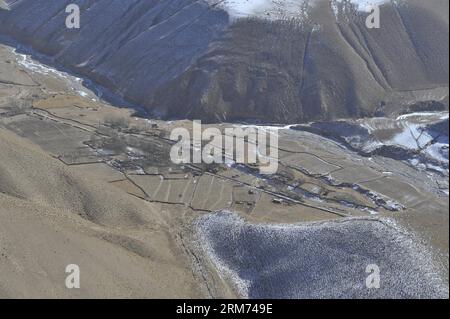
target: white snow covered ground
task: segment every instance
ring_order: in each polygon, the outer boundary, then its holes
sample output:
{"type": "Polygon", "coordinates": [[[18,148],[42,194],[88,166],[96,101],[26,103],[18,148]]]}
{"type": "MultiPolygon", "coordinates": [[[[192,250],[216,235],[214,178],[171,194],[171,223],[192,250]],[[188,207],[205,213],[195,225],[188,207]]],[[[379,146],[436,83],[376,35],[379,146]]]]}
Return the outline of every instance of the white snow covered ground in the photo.
{"type": "MultiPolygon", "coordinates": [[[[363,119],[358,121],[362,127],[366,128],[370,134],[380,131],[386,131],[393,130],[394,134],[386,136],[380,140],[380,144],[396,146],[409,150],[418,151],[429,158],[441,163],[446,167],[448,167],[449,159],[449,148],[448,135],[433,130],[430,125],[447,120],[449,116],[448,112],[418,112],[399,116],[396,120],[381,118],[363,119]]],[[[448,168],[438,168],[438,167],[429,163],[425,165],[425,166],[443,172],[448,172],[448,168]]],[[[410,163],[416,166],[421,164],[418,159],[411,159],[410,163]]]]}
{"type": "Polygon", "coordinates": [[[403,131],[394,136],[392,140],[385,144],[398,145],[408,149],[421,150],[430,157],[447,164],[449,163],[448,154],[448,136],[438,137],[436,132],[434,132],[422,124],[422,120],[438,118],[442,120],[448,119],[448,113],[417,113],[407,116],[399,117],[399,120],[404,127],[403,131]]]}
{"type": "MultiPolygon", "coordinates": [[[[227,11],[232,18],[258,17],[268,19],[278,19],[284,17],[294,17],[299,16],[304,0],[225,0],[218,5],[227,11]]],[[[214,3],[214,0],[208,0],[209,2],[214,3]]]]}
{"type": "Polygon", "coordinates": [[[95,101],[98,100],[97,96],[90,90],[86,88],[83,84],[83,79],[75,76],[63,71],[58,70],[54,68],[43,64],[32,58],[32,56],[27,54],[17,52],[15,48],[13,51],[17,58],[17,63],[21,66],[33,72],[38,73],[44,75],[50,75],[67,80],[67,83],[70,83],[70,88],[76,93],[81,96],[90,98],[90,99],[95,101]]]}
{"type": "MultiPolygon", "coordinates": [[[[322,1],[329,1],[327,0],[224,0],[218,5],[227,11],[233,19],[234,18],[255,17],[267,19],[274,19],[300,17],[302,10],[302,6],[307,3],[313,6],[315,2],[322,1]]],[[[390,0],[351,0],[351,2],[355,3],[360,11],[367,11],[371,6],[382,4],[390,0]]],[[[206,0],[213,4],[217,3],[217,0],[206,0]]]]}

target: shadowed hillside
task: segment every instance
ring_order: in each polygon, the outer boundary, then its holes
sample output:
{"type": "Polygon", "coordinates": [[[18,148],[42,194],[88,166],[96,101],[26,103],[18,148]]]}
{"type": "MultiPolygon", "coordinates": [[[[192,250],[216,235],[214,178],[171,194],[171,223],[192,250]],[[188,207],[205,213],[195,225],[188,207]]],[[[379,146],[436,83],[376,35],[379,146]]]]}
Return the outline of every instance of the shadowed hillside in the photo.
{"type": "Polygon", "coordinates": [[[291,123],[347,117],[360,117],[398,112],[409,104],[422,100],[442,100],[448,93],[448,2],[439,0],[423,2],[414,0],[399,1],[394,5],[388,3],[381,7],[381,29],[368,29],[365,25],[367,12],[361,12],[349,1],[312,0],[293,18],[283,20],[248,18],[230,21],[226,11],[205,1],[179,0],[150,1],[136,0],[123,2],[97,1],[77,1],[21,0],[9,10],[0,11],[0,30],[54,58],[56,62],[83,74],[136,104],[143,106],[155,115],[164,118],[181,118],[202,119],[209,122],[247,120],[259,120],[265,122],[291,123]],[[70,2],[81,3],[82,21],[80,30],[69,30],[64,27],[65,7],[70,2]],[[443,87],[444,93],[433,90],[443,87]]]}

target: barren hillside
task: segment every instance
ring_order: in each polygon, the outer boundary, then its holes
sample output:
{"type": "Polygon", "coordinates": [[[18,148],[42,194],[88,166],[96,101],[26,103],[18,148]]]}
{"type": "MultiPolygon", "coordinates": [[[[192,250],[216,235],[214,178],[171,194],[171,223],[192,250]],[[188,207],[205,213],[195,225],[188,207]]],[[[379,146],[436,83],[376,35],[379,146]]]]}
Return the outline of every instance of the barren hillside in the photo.
{"type": "Polygon", "coordinates": [[[448,2],[440,0],[425,1],[409,0],[384,3],[381,8],[381,29],[368,29],[365,25],[366,13],[358,1],[322,0],[230,2],[203,0],[58,1],[40,0],[6,1],[6,10],[0,10],[0,31],[52,58],[54,62],[82,74],[162,118],[192,118],[208,121],[260,120],[266,122],[295,123],[313,120],[368,116],[393,113],[413,102],[428,100],[443,100],[448,108],[448,2]],[[81,4],[81,30],[69,30],[65,28],[65,6],[72,2],[81,4]]]}
{"type": "Polygon", "coordinates": [[[189,267],[189,261],[174,240],[161,216],[162,212],[148,203],[134,200],[125,193],[81,169],[67,167],[35,146],[0,127],[0,259],[0,273],[9,275],[1,277],[0,298],[83,298],[102,297],[117,298],[140,297],[159,298],[200,296],[199,285],[195,282],[189,267]],[[72,292],[65,287],[65,267],[75,262],[85,270],[81,279],[81,289],[72,292]]]}

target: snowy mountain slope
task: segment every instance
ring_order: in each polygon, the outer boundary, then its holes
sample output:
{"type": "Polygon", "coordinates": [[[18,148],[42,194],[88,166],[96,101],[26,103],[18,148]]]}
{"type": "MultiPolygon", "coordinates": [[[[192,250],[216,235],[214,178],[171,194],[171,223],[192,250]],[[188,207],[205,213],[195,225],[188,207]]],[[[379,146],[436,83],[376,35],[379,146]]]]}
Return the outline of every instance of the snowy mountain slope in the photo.
{"type": "Polygon", "coordinates": [[[319,0],[225,0],[137,0],[119,1],[101,0],[93,1],[7,0],[11,10],[0,10],[0,31],[53,58],[56,62],[105,86],[131,102],[144,107],[157,116],[165,118],[193,118],[210,121],[260,120],[267,122],[291,123],[333,118],[370,116],[380,112],[388,114],[401,107],[408,92],[426,95],[432,100],[439,99],[427,90],[448,86],[448,2],[439,0],[423,2],[416,0],[396,1],[400,4],[385,3],[381,8],[382,22],[381,29],[367,29],[365,25],[365,1],[319,0]],[[69,30],[64,27],[66,5],[73,2],[81,4],[81,30],[69,30]],[[344,16],[335,12],[346,12],[344,16]]]}
{"type": "MultiPolygon", "coordinates": [[[[276,0],[255,0],[251,1],[241,0],[225,0],[220,3],[218,7],[225,9],[233,18],[252,17],[258,17],[268,19],[273,19],[287,17],[295,17],[299,15],[305,3],[303,0],[288,0],[284,1],[276,0]]],[[[208,0],[211,4],[215,0],[208,0]]]]}
{"type": "MultiPolygon", "coordinates": [[[[220,2],[219,7],[225,9],[233,18],[254,17],[273,20],[283,18],[292,18],[301,17],[301,14],[308,5],[313,5],[319,0],[225,0],[220,2]]],[[[350,0],[350,2],[355,4],[359,10],[366,11],[370,5],[380,5],[389,1],[390,0],[350,0]]],[[[207,0],[209,3],[213,4],[217,2],[216,0],[207,0]]]]}

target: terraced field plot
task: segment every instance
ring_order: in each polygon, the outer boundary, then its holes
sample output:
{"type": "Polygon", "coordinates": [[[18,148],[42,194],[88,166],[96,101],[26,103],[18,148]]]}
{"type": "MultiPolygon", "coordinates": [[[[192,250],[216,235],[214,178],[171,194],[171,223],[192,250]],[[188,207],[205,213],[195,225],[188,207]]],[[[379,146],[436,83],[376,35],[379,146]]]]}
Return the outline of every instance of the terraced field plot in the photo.
{"type": "Polygon", "coordinates": [[[399,181],[389,177],[384,178],[375,180],[363,183],[361,183],[363,186],[387,197],[394,199],[402,204],[407,207],[412,207],[423,201],[427,200],[429,198],[424,195],[423,191],[421,191],[414,186],[404,182],[399,181]]]}
{"type": "Polygon", "coordinates": [[[352,165],[339,170],[333,171],[335,172],[330,173],[330,177],[334,180],[338,182],[345,183],[349,183],[356,184],[378,179],[383,177],[384,175],[370,168],[360,165],[352,165]]]}
{"type": "Polygon", "coordinates": [[[233,187],[238,184],[207,174],[206,175],[202,175],[198,182],[192,203],[192,207],[195,209],[206,210],[211,210],[211,211],[223,209],[228,208],[232,205],[233,201],[233,187]]]}
{"type": "Polygon", "coordinates": [[[6,127],[21,136],[31,140],[56,157],[59,157],[68,164],[80,164],[101,161],[96,153],[82,142],[90,139],[91,133],[79,129],[66,124],[53,121],[32,116],[20,116],[9,120],[6,127]]]}
{"type": "Polygon", "coordinates": [[[142,188],[149,197],[150,200],[167,203],[189,204],[193,196],[195,188],[196,179],[190,178],[174,179],[166,178],[160,175],[155,176],[151,175],[129,175],[129,178],[137,185],[142,188]]]}
{"type": "Polygon", "coordinates": [[[327,175],[334,171],[340,169],[340,167],[329,163],[323,160],[319,157],[311,154],[291,154],[293,155],[283,156],[282,159],[282,163],[285,165],[307,171],[310,175],[327,175]]]}

